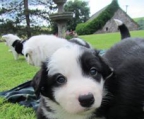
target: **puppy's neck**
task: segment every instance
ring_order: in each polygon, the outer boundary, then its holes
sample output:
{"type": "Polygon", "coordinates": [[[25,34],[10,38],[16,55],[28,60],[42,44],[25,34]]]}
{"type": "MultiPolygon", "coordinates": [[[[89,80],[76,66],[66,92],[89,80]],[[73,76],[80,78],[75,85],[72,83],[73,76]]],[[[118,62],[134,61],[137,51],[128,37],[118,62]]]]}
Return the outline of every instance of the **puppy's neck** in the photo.
{"type": "Polygon", "coordinates": [[[88,111],[84,113],[78,114],[72,114],[65,111],[60,105],[46,97],[42,96],[41,101],[41,109],[44,116],[48,119],[104,119],[102,118],[97,118],[95,117],[93,111],[95,110],[91,111],[88,111]]]}

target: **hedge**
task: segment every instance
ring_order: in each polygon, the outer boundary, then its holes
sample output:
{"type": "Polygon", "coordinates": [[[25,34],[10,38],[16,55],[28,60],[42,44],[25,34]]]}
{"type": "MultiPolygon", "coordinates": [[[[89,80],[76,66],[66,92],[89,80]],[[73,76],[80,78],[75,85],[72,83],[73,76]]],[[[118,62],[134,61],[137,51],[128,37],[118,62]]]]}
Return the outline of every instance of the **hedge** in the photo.
{"type": "Polygon", "coordinates": [[[80,35],[83,35],[92,34],[103,27],[106,23],[106,22],[112,18],[114,14],[119,8],[119,6],[117,0],[113,0],[111,4],[107,6],[107,8],[101,13],[100,14],[100,15],[91,21],[90,21],[83,23],[78,24],[76,28],[76,32],[80,35]]]}

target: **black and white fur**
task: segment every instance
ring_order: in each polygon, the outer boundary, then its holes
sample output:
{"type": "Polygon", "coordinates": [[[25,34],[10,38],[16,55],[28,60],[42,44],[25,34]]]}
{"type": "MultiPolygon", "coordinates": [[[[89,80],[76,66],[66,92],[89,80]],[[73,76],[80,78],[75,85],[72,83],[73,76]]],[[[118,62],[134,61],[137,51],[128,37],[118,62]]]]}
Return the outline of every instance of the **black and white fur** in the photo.
{"type": "Polygon", "coordinates": [[[23,52],[23,46],[26,41],[27,40],[18,40],[14,41],[12,45],[17,53],[23,55],[22,50],[23,52]]]}
{"type": "Polygon", "coordinates": [[[114,20],[117,25],[121,35],[121,40],[125,39],[126,38],[130,37],[130,33],[128,28],[127,27],[122,21],[118,19],[114,19],[114,20]]]}
{"type": "Polygon", "coordinates": [[[73,38],[69,40],[70,42],[75,43],[77,44],[88,48],[92,48],[90,44],[82,39],[80,38],[73,38]]]}
{"type": "Polygon", "coordinates": [[[45,62],[43,64],[40,71],[37,73],[33,79],[32,84],[34,88],[37,95],[40,95],[41,99],[39,108],[37,112],[37,118],[39,119],[43,118],[44,119],[100,119],[144,119],[144,72],[144,39],[140,38],[126,38],[115,45],[111,48],[101,57],[99,56],[97,52],[77,45],[64,47],[59,49],[45,62]],[[114,74],[113,72],[111,69],[114,69],[114,74]]]}
{"type": "Polygon", "coordinates": [[[37,95],[40,95],[40,105],[37,112],[37,118],[40,119],[100,119],[96,118],[96,114],[95,111],[100,107],[102,102],[103,96],[105,96],[107,92],[104,88],[104,84],[105,80],[109,78],[112,74],[112,70],[106,65],[98,54],[98,52],[87,48],[76,45],[68,45],[70,46],[63,47],[59,49],[50,56],[43,64],[40,70],[34,77],[32,82],[32,86],[33,86],[37,95]]]}
{"type": "Polygon", "coordinates": [[[19,54],[22,54],[23,42],[24,41],[20,41],[22,40],[16,35],[10,34],[5,34],[7,35],[3,35],[2,38],[5,39],[7,47],[8,46],[9,47],[13,54],[15,60],[17,60],[19,56],[19,54]]]}

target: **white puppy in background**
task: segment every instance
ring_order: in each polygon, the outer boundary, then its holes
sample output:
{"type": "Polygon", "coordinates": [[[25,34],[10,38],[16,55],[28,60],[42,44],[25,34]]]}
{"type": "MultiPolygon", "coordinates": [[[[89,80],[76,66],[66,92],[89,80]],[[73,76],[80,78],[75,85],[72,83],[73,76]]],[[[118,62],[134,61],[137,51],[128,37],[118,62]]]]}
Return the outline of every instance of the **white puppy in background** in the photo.
{"type": "Polygon", "coordinates": [[[28,63],[28,64],[36,66],[41,66],[41,63],[47,59],[47,57],[50,57],[55,51],[61,47],[63,47],[63,46],[71,44],[70,42],[64,39],[57,37],[53,35],[36,35],[38,36],[34,36],[27,40],[29,41],[25,42],[23,49],[23,51],[22,51],[28,63]]]}
{"type": "Polygon", "coordinates": [[[14,46],[13,48],[13,43],[17,40],[22,40],[16,35],[11,34],[7,34],[5,35],[4,35],[1,37],[5,40],[6,44],[10,49],[9,51],[12,51],[14,58],[16,61],[18,59],[18,55],[19,55],[15,50],[14,46]]]}

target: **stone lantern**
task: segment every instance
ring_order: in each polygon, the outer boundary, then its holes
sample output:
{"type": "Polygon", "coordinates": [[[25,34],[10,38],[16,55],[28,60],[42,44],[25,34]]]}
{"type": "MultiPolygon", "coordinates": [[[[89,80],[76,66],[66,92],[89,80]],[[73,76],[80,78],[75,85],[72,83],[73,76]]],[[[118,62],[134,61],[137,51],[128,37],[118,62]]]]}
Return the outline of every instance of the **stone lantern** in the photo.
{"type": "Polygon", "coordinates": [[[66,34],[66,24],[67,20],[72,18],[73,17],[73,13],[71,12],[66,12],[64,11],[64,7],[63,7],[65,3],[67,0],[53,0],[57,5],[58,9],[58,13],[52,14],[50,15],[50,19],[55,22],[57,23],[58,29],[58,36],[64,38],[65,38],[66,34]]]}

